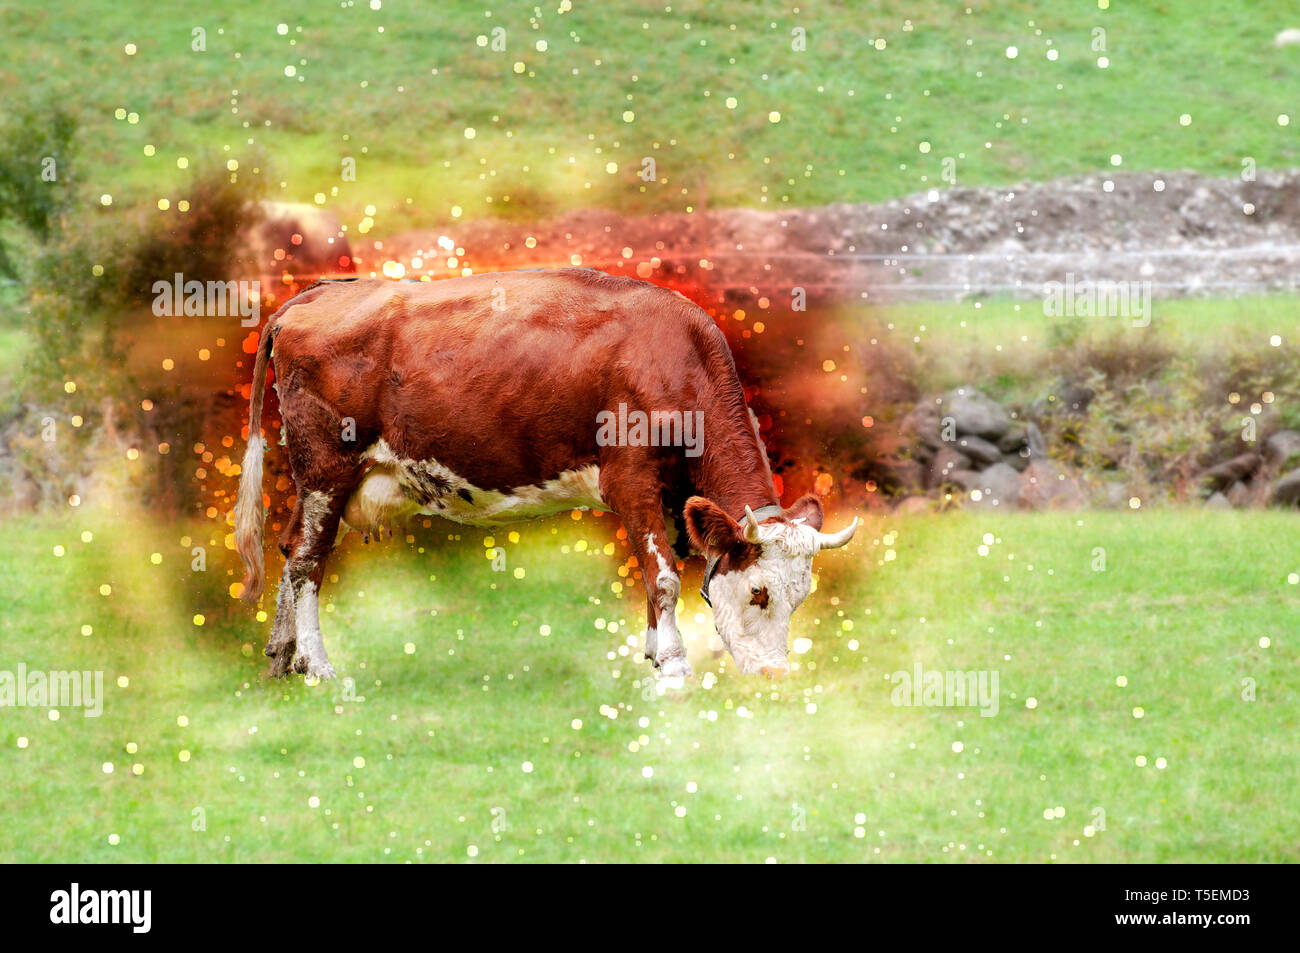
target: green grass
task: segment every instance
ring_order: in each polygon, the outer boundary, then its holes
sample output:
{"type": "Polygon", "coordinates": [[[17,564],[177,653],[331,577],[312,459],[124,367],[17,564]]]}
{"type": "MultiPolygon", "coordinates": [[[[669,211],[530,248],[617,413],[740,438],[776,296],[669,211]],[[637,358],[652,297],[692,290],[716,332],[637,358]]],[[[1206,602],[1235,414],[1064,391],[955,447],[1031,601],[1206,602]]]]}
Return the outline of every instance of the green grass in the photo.
{"type": "MultiPolygon", "coordinates": [[[[1260,354],[1260,360],[1273,356],[1275,334],[1285,347],[1300,339],[1300,310],[1294,296],[1272,295],[1206,299],[1168,299],[1153,302],[1150,326],[1134,328],[1127,317],[1067,318],[1044,316],[1041,302],[999,298],[953,302],[919,302],[842,309],[831,319],[848,334],[856,326],[860,345],[868,338],[900,351],[912,361],[912,379],[924,393],[975,383],[999,399],[1027,403],[1044,395],[1044,390],[1061,372],[1079,370],[1068,365],[1071,348],[1102,344],[1167,353],[1211,366],[1232,352],[1260,354]]],[[[1270,381],[1280,394],[1290,391],[1289,380],[1270,381]]]]}
{"type": "Polygon", "coordinates": [[[479,531],[417,530],[413,543],[346,544],[322,617],[328,650],[345,683],[268,682],[259,650],[268,628],[225,594],[235,562],[218,524],[162,525],[130,512],[11,521],[0,557],[0,669],[97,669],[106,673],[103,717],[12,707],[1,712],[0,771],[10,780],[1,813],[0,861],[467,861],[568,861],[1300,861],[1288,816],[1300,775],[1300,745],[1293,730],[1300,682],[1296,661],[1295,515],[1280,512],[1222,513],[1165,510],[1153,512],[921,516],[872,520],[846,551],[820,556],[819,588],[796,616],[796,633],[814,641],[788,680],[775,685],[723,672],[707,690],[702,675],[726,668],[708,652],[704,608],[690,586],[683,617],[697,676],[681,694],[646,695],[646,665],[619,653],[640,627],[640,591],[615,592],[619,559],[601,553],[612,521],[561,519],[519,527],[520,542],[505,544],[508,573],[493,573],[479,531]],[[1001,710],[992,718],[969,709],[894,707],[888,677],[919,662],[929,668],[998,670],[1001,710]],[[191,572],[191,546],[208,547],[207,573],[191,572]],[[1254,679],[1255,701],[1242,700],[1243,679],[1254,679]],[[1107,829],[1085,836],[1101,808],[1107,829]]]}
{"type": "Polygon", "coordinates": [[[972,3],[879,2],[871,5],[807,4],[796,14],[784,3],[690,2],[656,5],[577,2],[561,15],[558,3],[510,2],[490,7],[454,0],[435,7],[409,2],[322,4],[297,17],[253,1],[172,4],[165,14],[139,0],[98,6],[92,18],[70,0],[35,5],[7,4],[0,85],[8,102],[56,102],[79,113],[87,195],[133,199],[184,198],[188,174],[177,171],[177,158],[212,155],[266,171],[274,193],[302,200],[322,191],[355,227],[367,205],[375,205],[378,231],[449,221],[455,205],[468,217],[503,214],[526,218],[600,204],[628,211],[717,205],[771,207],[882,199],[940,185],[942,162],[953,157],[960,185],[990,184],[1112,169],[1111,156],[1121,155],[1123,169],[1186,168],[1235,175],[1249,156],[1263,169],[1296,165],[1298,121],[1282,127],[1277,117],[1294,112],[1300,49],[1272,47],[1272,36],[1289,22],[1294,6],[1285,1],[1110,4],[972,3]],[[645,155],[657,158],[659,180],[646,186],[636,174],[645,155]],[[342,182],[339,163],[346,155],[358,159],[356,182],[342,182]],[[506,51],[496,53],[488,42],[495,27],[505,29],[506,51]],[[191,50],[195,27],[206,29],[206,51],[191,50]],[[791,49],[794,29],[806,30],[806,51],[791,49]],[[1105,30],[1105,53],[1093,48],[1097,29],[1105,30]]]}
{"type": "Polygon", "coordinates": [[[10,393],[9,387],[17,378],[23,366],[31,345],[31,336],[26,330],[18,328],[0,325],[0,386],[10,393]]]}
{"type": "MultiPolygon", "coordinates": [[[[639,636],[643,600],[604,552],[612,520],[558,520],[520,528],[504,573],[493,573],[479,534],[438,525],[407,544],[346,545],[325,595],[324,636],[342,680],[324,685],[267,681],[260,651],[270,626],[227,595],[235,564],[220,524],[170,521],[129,508],[10,520],[0,558],[0,669],[104,671],[104,715],[0,708],[0,769],[10,780],[0,815],[0,861],[1080,861],[1300,861],[1289,818],[1300,773],[1297,709],[1295,514],[1189,511],[877,518],[848,550],[820,557],[820,587],[795,619],[814,647],[779,686],[739,677],[709,651],[706,611],[689,583],[683,618],[698,676],[684,692],[657,697],[626,639],[639,636]],[[999,672],[1000,712],[893,706],[890,675],[925,667],[999,672]],[[207,572],[191,572],[192,546],[207,549],[207,572]]],[[[274,196],[327,199],[353,230],[372,204],[376,234],[494,214],[526,219],[597,205],[633,212],[713,206],[775,207],[882,199],[938,185],[942,160],[953,156],[961,186],[1114,169],[1186,168],[1230,176],[1248,155],[1263,169],[1295,166],[1300,49],[1269,45],[1293,11],[1286,3],[969,4],[812,5],[797,15],[777,2],[639,5],[575,2],[571,10],[471,3],[320,5],[307,21],[253,2],[100,5],[92,18],[69,0],[6,7],[0,78],[7,106],[62,104],[81,119],[78,182],[92,201],[109,192],[116,211],[186,198],[192,175],[211,156],[268,179],[274,196]],[[507,52],[476,45],[498,25],[506,28],[507,52]],[[1090,45],[1095,27],[1106,29],[1106,70],[1090,45]],[[657,182],[637,178],[643,156],[657,159],[657,182]],[[192,27],[206,29],[207,51],[191,51],[192,27]],[[791,50],[792,28],[807,29],[808,50],[791,50]],[[338,175],[347,156],[358,159],[355,183],[338,175]]],[[[1062,328],[1030,303],[992,301],[873,310],[885,335],[908,335],[926,388],[979,381],[1002,399],[1027,390],[1061,343],[1062,328]]],[[[1289,298],[1159,302],[1149,333],[1178,353],[1212,352],[1226,341],[1300,333],[1289,298]]],[[[10,382],[25,359],[26,336],[0,327],[0,383],[10,382]]]]}

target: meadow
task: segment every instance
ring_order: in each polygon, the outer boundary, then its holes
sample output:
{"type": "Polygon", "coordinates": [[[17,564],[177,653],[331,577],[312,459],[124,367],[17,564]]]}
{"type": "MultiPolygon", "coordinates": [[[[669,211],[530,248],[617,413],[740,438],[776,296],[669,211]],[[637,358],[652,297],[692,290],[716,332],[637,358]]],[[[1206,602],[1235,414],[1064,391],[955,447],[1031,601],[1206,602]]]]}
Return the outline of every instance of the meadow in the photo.
{"type": "Polygon", "coordinates": [[[1005,184],[1115,168],[1185,169],[1233,176],[1247,156],[1263,170],[1300,162],[1291,114],[1300,73],[1300,47],[1273,48],[1273,35],[1293,23],[1294,5],[1284,1],[1197,0],[1194,21],[1182,5],[1153,2],[1042,4],[1024,2],[817,4],[685,2],[666,4],[600,3],[346,2],[312,5],[310,16],[272,10],[253,0],[232,0],[220,9],[186,0],[160,11],[139,1],[100,5],[90,18],[71,0],[7,5],[0,83],[12,107],[60,105],[82,124],[78,175],[93,198],[109,192],[116,203],[180,199],[202,156],[264,174],[274,195],[307,202],[317,193],[353,225],[370,214],[379,233],[489,215],[533,219],[575,208],[606,205],[627,212],[722,206],[776,207],[887,199],[936,186],[1005,184]],[[655,157],[659,175],[649,185],[639,176],[645,156],[655,157]],[[341,176],[344,158],[355,159],[355,182],[341,176]]]}
{"type": "MultiPolygon", "coordinates": [[[[1290,351],[1281,344],[1300,339],[1300,310],[1293,295],[1278,294],[1220,298],[1175,298],[1155,301],[1149,327],[1134,328],[1127,318],[1045,318],[1039,299],[1017,300],[1006,297],[976,298],[952,302],[910,302],[885,305],[844,307],[833,315],[833,324],[847,334],[863,327],[883,347],[907,355],[913,380],[922,391],[938,391],[974,383],[998,398],[1027,404],[1045,395],[1057,375],[1080,372],[1079,352],[1106,351],[1145,356],[1154,366],[1171,359],[1220,375],[1231,361],[1265,364],[1287,360],[1290,351]]],[[[1263,381],[1281,393],[1290,391],[1291,380],[1277,377],[1263,381]]],[[[1294,406],[1283,407],[1290,427],[1297,420],[1294,406]]],[[[1227,390],[1218,397],[1227,403],[1227,390]]]]}
{"type": "MultiPolygon", "coordinates": [[[[736,675],[710,642],[712,623],[688,565],[680,614],[697,675],[683,690],[660,694],[639,651],[644,603],[608,517],[559,518],[488,534],[439,522],[383,544],[346,540],[324,592],[323,626],[337,681],[268,680],[262,650],[271,621],[230,597],[237,565],[219,506],[203,519],[111,491],[121,460],[79,507],[4,517],[0,563],[0,669],[102,671],[103,713],[6,707],[0,720],[0,772],[10,779],[0,816],[0,862],[591,861],[1211,862],[1300,860],[1290,818],[1300,774],[1296,632],[1300,579],[1295,512],[1158,506],[1108,512],[872,514],[849,548],[819,556],[817,590],[795,617],[794,672],[777,684],[736,675]],[[894,676],[917,666],[998,674],[997,714],[966,707],[894,705],[894,676]]],[[[1003,184],[1119,169],[1187,169],[1220,175],[1295,166],[1300,47],[1274,48],[1273,35],[1294,23],[1294,3],[1162,2],[789,4],[737,2],[484,4],[345,0],[293,15],[252,1],[101,4],[1,2],[3,117],[68,110],[80,128],[65,170],[78,200],[67,233],[99,221],[133,237],[142,223],[173,223],[203,169],[260,179],[270,197],[319,203],[338,213],[354,240],[492,216],[531,220],[598,206],[630,214],[721,206],[772,208],[883,200],[933,187],[1003,184]]],[[[923,391],[975,382],[1002,401],[1036,400],[1071,350],[1116,330],[1044,321],[1037,302],[987,300],[842,309],[828,324],[838,335],[877,336],[908,353],[923,391]]],[[[1297,340],[1300,318],[1291,298],[1157,302],[1150,339],[1188,359],[1297,340]]],[[[203,394],[232,389],[227,366],[190,356],[169,379],[157,369],[215,343],[199,322],[127,336],[132,408],[177,396],[176,377],[203,394]]],[[[39,355],[25,287],[0,283],[0,409],[38,409],[24,376],[39,355]]],[[[94,416],[105,367],[97,354],[76,380],[51,379],[58,414],[94,416]]],[[[1247,382],[1276,389],[1282,421],[1300,427],[1291,381],[1264,360],[1247,382]]],[[[189,433],[173,439],[177,472],[196,473],[189,433]]],[[[88,314],[87,326],[115,328],[120,314],[88,314]]],[[[7,220],[0,238],[27,241],[7,220]]]]}
{"type": "Polygon", "coordinates": [[[236,562],[206,524],[180,525],[122,511],[13,522],[0,561],[5,609],[0,621],[7,667],[104,671],[103,715],[9,708],[0,729],[0,768],[9,779],[0,861],[165,861],[591,861],[1231,862],[1300,860],[1285,821],[1300,772],[1295,726],[1297,596],[1292,513],[1163,511],[873,517],[846,550],[819,557],[818,588],[796,615],[793,635],[812,644],[782,683],[735,675],[710,647],[711,622],[689,579],[680,613],[696,675],[682,691],[658,695],[638,654],[643,596],[620,576],[611,519],[563,517],[518,527],[518,541],[439,523],[391,543],[345,542],[322,614],[326,643],[341,679],[321,684],[268,680],[260,650],[269,626],[224,592],[236,562]],[[895,706],[893,676],[923,668],[998,672],[997,708],[895,706]],[[192,571],[194,545],[211,546],[205,573],[192,571]],[[489,550],[504,548],[506,572],[494,571],[489,550]]]}

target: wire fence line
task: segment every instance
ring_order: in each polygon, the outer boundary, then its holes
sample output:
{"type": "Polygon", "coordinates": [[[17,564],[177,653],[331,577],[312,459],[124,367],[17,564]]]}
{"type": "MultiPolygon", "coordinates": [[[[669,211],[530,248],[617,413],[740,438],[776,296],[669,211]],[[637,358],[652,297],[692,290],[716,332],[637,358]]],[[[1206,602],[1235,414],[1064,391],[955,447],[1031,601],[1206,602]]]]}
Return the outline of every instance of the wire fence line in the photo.
{"type": "MultiPolygon", "coordinates": [[[[780,279],[782,292],[797,285],[809,292],[890,296],[895,295],[972,295],[1000,293],[1040,296],[1059,275],[1059,269],[1029,277],[1015,277],[1017,263],[1035,262],[1036,270],[1057,263],[1076,262],[1084,276],[1073,275],[1076,284],[1105,285],[1121,281],[1145,285],[1153,292],[1167,295],[1300,292],[1300,244],[1284,243],[1219,248],[1083,249],[1011,252],[943,252],[853,253],[798,251],[706,251],[670,248],[657,251],[656,256],[669,265],[696,258],[704,265],[702,283],[721,292],[769,288],[780,279]],[[1262,267],[1266,273],[1295,265],[1296,278],[1289,274],[1270,277],[1213,277],[1223,269],[1207,268],[1207,277],[1195,273],[1179,278],[1156,278],[1132,273],[1128,261],[1228,261],[1230,270],[1256,271],[1262,267]],[[837,266],[849,274],[811,276],[809,281],[792,281],[788,271],[781,275],[768,271],[741,276],[727,273],[743,269],[738,263],[762,261],[778,264],[785,270],[797,262],[834,272],[837,266]],[[939,266],[928,282],[922,274],[914,280],[891,280],[890,269],[908,263],[925,263],[939,266]],[[964,266],[977,263],[1009,265],[1010,276],[994,277],[996,269],[986,268],[983,276],[964,277],[964,266]],[[1130,268],[1122,279],[1104,276],[1117,266],[1130,268]],[[735,260],[737,269],[726,266],[735,260]]],[[[632,260],[618,256],[602,257],[583,255],[584,264],[626,266],[632,260]]]]}
{"type": "Polygon", "coordinates": [[[918,253],[908,252],[869,254],[864,253],[804,252],[724,252],[705,255],[706,260],[729,258],[804,259],[889,262],[894,261],[1014,261],[1021,259],[1031,260],[1066,257],[1095,259],[1100,258],[1159,258],[1196,257],[1211,258],[1243,256],[1276,257],[1300,256],[1300,244],[1287,244],[1215,249],[1204,248],[1184,249],[1073,249],[1053,251],[995,252],[961,253],[957,252],[935,253],[918,253]]]}
{"type": "MultiPolygon", "coordinates": [[[[951,283],[947,284],[893,283],[870,282],[870,290],[901,290],[905,291],[960,292],[1013,291],[1032,292],[1036,295],[1042,294],[1043,289],[1033,282],[1017,283],[951,283]]],[[[1206,289],[1241,289],[1252,288],[1264,291],[1291,290],[1300,290],[1300,282],[1293,280],[1284,284],[1276,281],[1256,281],[1180,282],[1149,282],[1153,290],[1168,289],[1191,291],[1206,289]]],[[[859,286],[849,283],[802,283],[798,286],[810,290],[829,291],[855,288],[859,286]]],[[[752,282],[735,284],[709,282],[709,287],[730,290],[746,289],[759,286],[752,282]]]]}
{"type": "MultiPolygon", "coordinates": [[[[997,262],[1011,264],[1021,260],[1085,259],[1091,269],[1110,259],[1210,259],[1237,258],[1282,261],[1293,256],[1300,267],[1300,243],[1215,249],[1203,248],[1175,249],[1076,249],[1049,251],[946,253],[901,252],[897,253],[771,252],[702,252],[690,250],[665,249],[658,255],[661,259],[691,257],[710,262],[727,260],[816,261],[820,264],[871,262],[887,265],[906,262],[947,262],[957,265],[966,262],[997,262]]],[[[869,283],[871,290],[923,293],[951,292],[1022,291],[1032,290],[1043,281],[987,282],[882,282],[865,279],[861,281],[840,281],[801,283],[801,287],[823,291],[852,290],[869,283]]],[[[1152,289],[1190,291],[1209,289],[1238,290],[1300,290],[1300,279],[1270,279],[1208,280],[1190,278],[1179,281],[1148,281],[1152,289]]],[[[708,283],[721,290],[737,290],[756,286],[758,282],[737,282],[708,283]]],[[[603,264],[627,264],[629,260],[621,257],[595,258],[583,256],[583,260],[603,264]]],[[[0,286],[11,287],[20,283],[12,278],[0,278],[0,286]]],[[[557,259],[554,266],[569,264],[557,259]]]]}

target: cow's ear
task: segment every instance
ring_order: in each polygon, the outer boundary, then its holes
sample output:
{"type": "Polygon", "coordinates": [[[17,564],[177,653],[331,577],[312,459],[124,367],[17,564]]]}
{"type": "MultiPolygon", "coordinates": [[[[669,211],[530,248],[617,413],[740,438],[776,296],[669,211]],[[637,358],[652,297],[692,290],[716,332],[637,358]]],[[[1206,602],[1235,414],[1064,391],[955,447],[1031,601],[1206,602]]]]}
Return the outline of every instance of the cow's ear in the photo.
{"type": "Polygon", "coordinates": [[[822,504],[817,496],[809,494],[798,499],[788,508],[784,510],[784,516],[790,521],[801,518],[805,519],[805,524],[816,530],[821,530],[824,517],[822,504]]]}
{"type": "Polygon", "coordinates": [[[684,511],[684,518],[689,539],[694,550],[701,553],[722,553],[744,539],[741,528],[730,516],[712,501],[697,496],[688,499],[684,511]]]}

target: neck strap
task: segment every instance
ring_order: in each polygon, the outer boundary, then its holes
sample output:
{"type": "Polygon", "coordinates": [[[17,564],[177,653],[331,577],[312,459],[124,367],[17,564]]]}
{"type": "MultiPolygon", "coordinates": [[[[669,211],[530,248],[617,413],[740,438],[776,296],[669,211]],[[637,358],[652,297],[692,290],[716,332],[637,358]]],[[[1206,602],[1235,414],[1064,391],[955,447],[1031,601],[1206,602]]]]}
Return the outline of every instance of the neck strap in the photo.
{"type": "MultiPolygon", "coordinates": [[[[708,590],[712,579],[720,562],[720,556],[708,556],[700,593],[707,605],[712,608],[708,590]]],[[[781,515],[783,511],[779,505],[766,505],[752,511],[755,518],[758,522],[781,515]]],[[[740,522],[744,521],[746,517],[742,515],[740,522]]]]}

